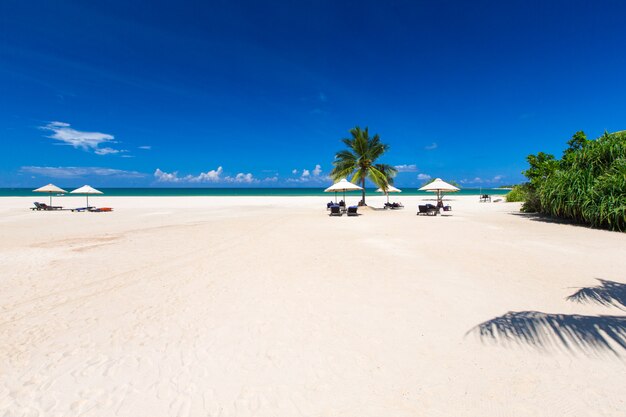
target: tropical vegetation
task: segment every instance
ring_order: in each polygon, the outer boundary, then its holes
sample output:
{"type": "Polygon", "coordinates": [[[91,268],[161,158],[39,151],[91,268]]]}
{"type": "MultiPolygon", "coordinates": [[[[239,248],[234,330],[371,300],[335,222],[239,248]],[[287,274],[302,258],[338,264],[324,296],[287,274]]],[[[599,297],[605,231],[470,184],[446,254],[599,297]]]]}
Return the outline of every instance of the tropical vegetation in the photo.
{"type": "Polygon", "coordinates": [[[511,187],[511,191],[506,195],[506,202],[525,202],[528,198],[528,184],[522,184],[520,185],[515,185],[511,187]]]}
{"type": "Polygon", "coordinates": [[[350,182],[360,183],[362,189],[362,199],[359,205],[365,205],[365,199],[366,195],[365,184],[366,179],[370,180],[376,185],[384,190],[393,184],[393,179],[398,172],[393,166],[376,162],[389,149],[389,145],[382,143],[378,134],[376,134],[370,137],[368,127],[361,129],[358,125],[350,130],[351,137],[342,139],[347,148],[336,153],[333,163],[334,167],[330,173],[331,178],[336,181],[342,178],[346,178],[351,177],[350,182]]]}
{"type": "Polygon", "coordinates": [[[591,226],[611,230],[626,231],[626,131],[605,134],[594,140],[588,140],[584,132],[580,131],[573,135],[559,161],[552,155],[541,152],[527,157],[529,168],[522,173],[529,179],[528,183],[514,188],[512,199],[518,198],[520,194],[524,194],[523,212],[537,212],[591,226]]]}

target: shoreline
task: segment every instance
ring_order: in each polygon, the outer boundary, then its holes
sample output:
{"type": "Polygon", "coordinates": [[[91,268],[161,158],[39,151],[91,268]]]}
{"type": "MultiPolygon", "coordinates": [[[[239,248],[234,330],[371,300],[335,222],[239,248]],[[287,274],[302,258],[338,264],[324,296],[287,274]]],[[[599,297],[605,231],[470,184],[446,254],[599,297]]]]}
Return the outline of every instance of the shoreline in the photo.
{"type": "MultiPolygon", "coordinates": [[[[202,196],[244,196],[267,197],[274,196],[297,197],[333,195],[335,193],[325,193],[323,188],[318,187],[312,188],[187,188],[165,187],[163,188],[101,188],[105,196],[116,197],[120,196],[129,197],[163,197],[170,196],[179,197],[202,196]]],[[[31,188],[0,188],[0,197],[37,197],[45,194],[33,193],[31,188]]],[[[509,190],[495,189],[466,188],[453,194],[477,196],[483,194],[491,194],[495,196],[504,196],[509,190]]],[[[422,196],[431,194],[424,191],[419,191],[415,187],[403,189],[402,193],[391,193],[390,196],[400,195],[413,196],[422,196]]],[[[383,195],[368,187],[367,196],[383,195]]],[[[346,195],[355,196],[360,195],[360,192],[347,192],[346,195]]]]}

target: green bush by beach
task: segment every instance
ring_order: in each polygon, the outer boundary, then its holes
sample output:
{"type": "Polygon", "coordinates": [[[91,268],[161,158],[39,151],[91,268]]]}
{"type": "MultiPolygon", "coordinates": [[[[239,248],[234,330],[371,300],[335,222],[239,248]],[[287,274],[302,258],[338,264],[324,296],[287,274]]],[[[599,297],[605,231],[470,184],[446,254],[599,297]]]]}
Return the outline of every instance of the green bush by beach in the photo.
{"type": "Polygon", "coordinates": [[[626,131],[607,133],[594,140],[588,140],[583,132],[577,132],[568,143],[568,147],[560,160],[556,160],[553,155],[542,153],[528,156],[530,168],[524,172],[529,181],[525,186],[527,191],[522,210],[529,212],[533,211],[595,227],[619,231],[626,231],[626,131]]]}
{"type": "Polygon", "coordinates": [[[529,187],[525,184],[518,185],[512,186],[511,190],[505,197],[507,202],[525,202],[527,198],[528,193],[527,188],[529,187]]]}

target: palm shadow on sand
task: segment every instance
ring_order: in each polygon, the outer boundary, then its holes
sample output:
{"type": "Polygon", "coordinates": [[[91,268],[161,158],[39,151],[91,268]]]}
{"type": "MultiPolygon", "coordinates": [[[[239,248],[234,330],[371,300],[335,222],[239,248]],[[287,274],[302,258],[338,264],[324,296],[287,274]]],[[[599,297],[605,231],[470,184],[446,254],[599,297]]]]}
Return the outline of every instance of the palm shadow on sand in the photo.
{"type": "MultiPolygon", "coordinates": [[[[534,311],[523,311],[519,312],[510,312],[482,323],[472,329],[467,333],[477,333],[482,340],[506,344],[517,343],[544,350],[555,348],[564,348],[571,352],[579,352],[587,354],[593,354],[601,352],[607,352],[620,356],[626,352],[626,316],[609,315],[589,316],[573,314],[551,314],[534,311]]],[[[613,306],[626,311],[626,284],[605,280],[600,280],[600,286],[582,288],[567,298],[567,300],[583,303],[598,303],[607,307],[613,306]]]]}

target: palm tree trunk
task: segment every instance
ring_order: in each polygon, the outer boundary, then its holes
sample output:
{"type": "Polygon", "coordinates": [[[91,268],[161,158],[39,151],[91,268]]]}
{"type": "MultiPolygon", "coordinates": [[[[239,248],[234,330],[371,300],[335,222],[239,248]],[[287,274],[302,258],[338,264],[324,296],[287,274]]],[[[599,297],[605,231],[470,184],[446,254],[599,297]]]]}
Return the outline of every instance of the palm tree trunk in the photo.
{"type": "Polygon", "coordinates": [[[365,177],[363,177],[361,181],[362,183],[362,200],[361,205],[363,206],[367,205],[365,203],[365,177]]]}

